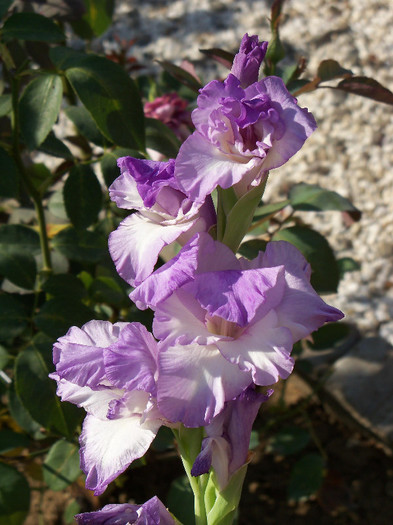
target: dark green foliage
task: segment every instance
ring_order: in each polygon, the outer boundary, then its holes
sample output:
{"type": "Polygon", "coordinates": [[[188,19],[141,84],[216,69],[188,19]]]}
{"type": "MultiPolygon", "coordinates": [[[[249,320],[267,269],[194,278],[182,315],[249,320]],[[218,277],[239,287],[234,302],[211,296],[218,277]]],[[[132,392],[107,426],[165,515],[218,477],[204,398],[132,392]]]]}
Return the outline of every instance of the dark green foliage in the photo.
{"type": "Polygon", "coordinates": [[[24,476],[15,468],[0,462],[0,525],[22,525],[27,515],[30,504],[30,491],[29,486],[24,476]]]}

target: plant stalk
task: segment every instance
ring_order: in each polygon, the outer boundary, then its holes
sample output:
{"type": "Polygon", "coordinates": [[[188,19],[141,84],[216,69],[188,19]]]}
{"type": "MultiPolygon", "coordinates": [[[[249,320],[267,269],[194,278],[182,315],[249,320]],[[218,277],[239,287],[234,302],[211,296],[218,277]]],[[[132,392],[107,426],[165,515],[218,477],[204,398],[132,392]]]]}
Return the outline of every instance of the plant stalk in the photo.
{"type": "Polygon", "coordinates": [[[42,272],[47,275],[52,272],[52,265],[48,238],[47,233],[45,216],[40,193],[36,189],[29,175],[26,170],[21,156],[19,138],[19,106],[18,101],[19,81],[15,76],[12,80],[12,103],[13,113],[12,126],[13,152],[16,163],[22,179],[27,191],[33,202],[36,213],[39,231],[40,245],[43,258],[43,267],[42,272]]]}

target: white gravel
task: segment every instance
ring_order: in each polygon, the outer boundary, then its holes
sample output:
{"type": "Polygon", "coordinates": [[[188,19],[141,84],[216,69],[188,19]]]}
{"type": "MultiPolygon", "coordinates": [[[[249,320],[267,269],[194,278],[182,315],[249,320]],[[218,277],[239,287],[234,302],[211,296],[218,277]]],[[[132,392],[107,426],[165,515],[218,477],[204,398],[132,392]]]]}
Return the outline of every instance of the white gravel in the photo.
{"type": "MultiPolygon", "coordinates": [[[[361,221],[346,227],[339,212],[318,213],[303,213],[302,218],[327,236],[338,257],[351,256],[361,264],[361,270],[346,275],[340,285],[339,294],[328,298],[330,303],[342,309],[349,320],[355,321],[365,335],[390,333],[393,311],[393,107],[363,98],[325,89],[300,96],[299,103],[312,111],[320,128],[306,143],[303,148],[286,166],[271,173],[268,194],[273,200],[286,187],[300,181],[317,184],[336,191],[349,198],[363,213],[361,221]]],[[[194,61],[198,72],[206,80],[226,74],[226,70],[202,57],[198,48],[219,47],[235,51],[244,33],[258,34],[262,40],[270,37],[268,18],[271,2],[259,0],[190,0],[182,1],[148,0],[118,1],[115,26],[104,36],[104,45],[109,46],[113,35],[138,39],[130,52],[142,62],[151,65],[154,59],[167,59],[179,64],[183,58],[194,61]]],[[[293,57],[304,56],[309,59],[308,71],[311,77],[322,59],[333,58],[355,73],[372,77],[393,91],[393,5],[391,1],[365,0],[287,0],[281,32],[282,39],[293,57]]]]}

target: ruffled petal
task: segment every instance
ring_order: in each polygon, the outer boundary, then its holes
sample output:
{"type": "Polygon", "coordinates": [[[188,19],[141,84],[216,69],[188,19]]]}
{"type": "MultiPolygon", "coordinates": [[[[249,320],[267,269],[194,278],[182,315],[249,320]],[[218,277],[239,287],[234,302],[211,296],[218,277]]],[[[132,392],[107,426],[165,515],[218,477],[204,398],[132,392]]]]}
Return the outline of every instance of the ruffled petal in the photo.
{"type": "Polygon", "coordinates": [[[175,525],[175,521],[169,512],[158,498],[155,496],[142,505],[124,504],[111,504],[104,506],[101,510],[93,512],[79,514],[75,516],[76,522],[80,525],[171,525],[175,525]]]}
{"type": "Polygon", "coordinates": [[[109,194],[112,201],[114,201],[119,208],[128,209],[137,209],[135,210],[145,209],[142,199],[138,191],[137,184],[133,176],[129,172],[128,162],[131,157],[120,157],[117,162],[121,172],[121,175],[113,182],[109,188],[109,194]]]}
{"type": "Polygon", "coordinates": [[[65,336],[58,339],[54,346],[53,351],[54,363],[56,367],[56,371],[59,376],[81,386],[88,386],[93,388],[105,381],[105,374],[103,356],[103,349],[113,343],[118,338],[121,331],[128,323],[118,323],[114,325],[106,321],[94,321],[87,322],[81,329],[76,327],[72,327],[65,336]]]}
{"type": "Polygon", "coordinates": [[[282,266],[263,270],[258,269],[242,271],[220,271],[204,273],[197,275],[194,282],[190,286],[188,291],[194,296],[210,316],[217,316],[243,327],[250,323],[259,309],[263,306],[266,312],[276,306],[282,298],[284,283],[284,270],[282,266]]]}
{"type": "Polygon", "coordinates": [[[99,418],[105,419],[108,412],[109,404],[115,400],[119,400],[123,395],[123,391],[107,387],[102,387],[93,391],[90,387],[82,387],[65,380],[66,379],[60,379],[58,375],[54,373],[48,377],[57,381],[57,394],[61,399],[63,401],[67,401],[85,409],[87,413],[89,413],[99,418]]]}
{"type": "Polygon", "coordinates": [[[297,248],[285,241],[275,241],[268,244],[262,259],[263,266],[267,267],[279,264],[285,266],[285,277],[286,285],[282,300],[276,309],[280,325],[285,326],[291,331],[294,342],[304,338],[327,322],[339,321],[344,315],[341,311],[326,304],[318,295],[310,284],[311,267],[297,248]]]}
{"type": "Polygon", "coordinates": [[[175,169],[175,174],[184,192],[193,200],[197,202],[203,202],[208,195],[218,186],[224,188],[228,188],[239,182],[239,181],[261,165],[262,159],[258,157],[224,153],[211,142],[203,135],[196,131],[183,143],[176,158],[175,169]]]}
{"type": "Polygon", "coordinates": [[[283,132],[280,136],[279,140],[274,141],[265,158],[263,164],[264,172],[279,167],[289,160],[303,145],[305,141],[313,132],[317,127],[315,120],[311,113],[306,108],[302,108],[298,106],[295,98],[289,93],[282,80],[277,77],[271,76],[263,79],[258,83],[254,84],[245,90],[248,97],[252,94],[250,90],[256,87],[269,95],[272,108],[276,109],[284,125],[283,132]]]}
{"type": "Polygon", "coordinates": [[[232,399],[242,392],[251,382],[251,375],[241,371],[224,359],[215,346],[193,345],[172,346],[161,350],[159,356],[158,405],[160,411],[171,421],[175,422],[179,421],[188,427],[197,427],[206,425],[223,409],[225,401],[232,399]]]}
{"type": "Polygon", "coordinates": [[[209,332],[205,325],[205,320],[206,314],[199,304],[190,294],[186,293],[182,290],[178,290],[165,301],[158,306],[156,310],[153,322],[153,332],[156,338],[165,341],[167,345],[175,343],[186,345],[195,342],[199,344],[210,344],[216,342],[217,336],[209,332]]]}
{"type": "Polygon", "coordinates": [[[192,222],[176,224],[166,225],[154,222],[140,213],[136,213],[129,216],[121,222],[118,228],[109,235],[109,250],[119,275],[132,286],[136,286],[145,280],[153,271],[158,258],[159,254],[163,247],[176,240],[183,232],[188,230],[192,226],[192,222]]]}
{"type": "Polygon", "coordinates": [[[309,281],[311,274],[311,267],[310,265],[300,251],[292,244],[286,241],[272,241],[267,244],[266,249],[264,253],[260,252],[262,256],[260,260],[260,266],[267,267],[271,267],[283,265],[286,272],[305,279],[309,281]]]}
{"type": "Polygon", "coordinates": [[[286,379],[293,370],[294,362],[290,355],[293,343],[291,332],[286,328],[278,325],[278,317],[273,309],[266,315],[246,328],[244,332],[236,339],[230,340],[218,340],[216,344],[223,356],[231,362],[238,365],[241,370],[251,372],[254,383],[261,386],[271,385],[277,382],[280,377],[286,379]]]}
{"type": "Polygon", "coordinates": [[[276,309],[280,325],[285,326],[291,331],[293,340],[295,342],[307,336],[314,331],[321,327],[324,323],[337,321],[343,318],[344,314],[339,310],[326,304],[319,296],[308,282],[289,274],[284,277],[287,285],[283,295],[283,299],[276,309]]]}
{"type": "Polygon", "coordinates": [[[162,423],[160,420],[149,420],[141,424],[139,415],[134,415],[118,419],[104,420],[88,415],[85,419],[80,439],[81,469],[86,473],[86,487],[93,491],[96,496],[104,492],[108,484],[116,478],[120,473],[124,472],[131,463],[145,454],[156,435],[158,430],[162,423]]]}
{"type": "Polygon", "coordinates": [[[123,504],[109,504],[97,511],[79,514],[75,516],[76,523],[79,525],[130,525],[136,523],[138,519],[138,511],[141,505],[123,504]]]}
{"type": "Polygon", "coordinates": [[[143,390],[150,393],[155,396],[156,387],[155,384],[155,376],[157,369],[157,343],[144,326],[139,323],[133,323],[123,330],[118,341],[109,348],[104,351],[105,373],[112,385],[121,389],[130,390],[143,390]]]}
{"type": "Polygon", "coordinates": [[[203,134],[207,132],[211,115],[216,109],[220,107],[223,98],[231,98],[236,100],[240,100],[244,98],[244,91],[240,86],[240,81],[233,75],[229,75],[224,83],[217,80],[214,80],[210,82],[201,90],[197,100],[198,107],[192,112],[192,120],[197,130],[203,134]]]}
{"type": "Polygon", "coordinates": [[[209,271],[224,270],[235,270],[240,269],[240,263],[234,254],[228,247],[221,243],[213,240],[209,234],[203,232],[194,236],[182,249],[176,256],[157,270],[130,294],[130,299],[137,304],[138,308],[155,307],[166,299],[176,290],[185,284],[193,280],[197,272],[201,273],[209,271]]]}

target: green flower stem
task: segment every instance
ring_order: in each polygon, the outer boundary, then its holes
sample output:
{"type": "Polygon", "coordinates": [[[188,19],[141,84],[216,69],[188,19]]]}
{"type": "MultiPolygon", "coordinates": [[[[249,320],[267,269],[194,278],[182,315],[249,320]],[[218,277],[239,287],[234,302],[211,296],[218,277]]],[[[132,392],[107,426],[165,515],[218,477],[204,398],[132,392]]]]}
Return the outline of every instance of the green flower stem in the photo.
{"type": "Polygon", "coordinates": [[[13,148],[13,152],[16,163],[22,179],[30,196],[33,201],[37,217],[39,231],[41,251],[43,258],[43,274],[49,274],[52,272],[52,268],[49,244],[46,227],[45,215],[40,193],[37,191],[26,170],[21,157],[19,139],[19,106],[18,102],[19,80],[15,76],[12,80],[12,103],[13,111],[12,126],[13,148]]]}
{"type": "Polygon", "coordinates": [[[206,512],[204,498],[208,476],[206,475],[195,477],[191,475],[191,470],[195,460],[201,449],[204,429],[202,428],[186,428],[182,426],[178,429],[173,429],[173,432],[176,438],[178,446],[178,450],[191,487],[194,494],[194,503],[195,525],[207,525],[206,512]]]}

